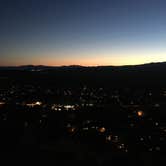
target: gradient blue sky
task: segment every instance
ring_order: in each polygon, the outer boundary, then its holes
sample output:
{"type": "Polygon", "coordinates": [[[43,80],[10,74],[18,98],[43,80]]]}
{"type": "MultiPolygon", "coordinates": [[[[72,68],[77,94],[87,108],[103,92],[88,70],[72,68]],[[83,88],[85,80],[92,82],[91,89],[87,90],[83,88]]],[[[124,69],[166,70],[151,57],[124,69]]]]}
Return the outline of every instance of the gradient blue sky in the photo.
{"type": "Polygon", "coordinates": [[[26,64],[59,66],[60,65],[84,65],[88,66],[97,65],[122,65],[146,63],[151,62],[166,61],[166,0],[0,0],[0,65],[6,66],[13,65],[26,65],[26,64]]]}

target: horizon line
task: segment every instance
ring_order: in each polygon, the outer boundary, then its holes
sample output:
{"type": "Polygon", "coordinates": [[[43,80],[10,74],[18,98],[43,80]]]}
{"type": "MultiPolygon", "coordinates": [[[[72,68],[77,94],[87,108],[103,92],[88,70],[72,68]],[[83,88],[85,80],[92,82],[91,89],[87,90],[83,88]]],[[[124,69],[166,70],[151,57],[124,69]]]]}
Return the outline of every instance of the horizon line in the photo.
{"type": "Polygon", "coordinates": [[[118,67],[133,66],[137,66],[149,64],[161,63],[165,63],[166,61],[161,61],[157,62],[153,62],[145,63],[135,64],[117,65],[78,65],[80,64],[76,65],[48,65],[34,64],[20,65],[0,65],[0,67],[23,67],[28,66],[37,67],[41,66],[46,67],[73,67],[71,66],[76,67],[118,67]]]}

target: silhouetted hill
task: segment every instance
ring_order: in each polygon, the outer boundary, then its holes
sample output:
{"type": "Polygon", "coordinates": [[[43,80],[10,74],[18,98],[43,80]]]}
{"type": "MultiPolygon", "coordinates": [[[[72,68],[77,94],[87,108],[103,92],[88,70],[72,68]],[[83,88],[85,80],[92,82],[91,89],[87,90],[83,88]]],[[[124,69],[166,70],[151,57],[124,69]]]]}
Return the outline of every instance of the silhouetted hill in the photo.
{"type": "Polygon", "coordinates": [[[2,78],[6,77],[15,81],[29,83],[40,84],[52,86],[71,87],[87,85],[87,86],[112,87],[129,87],[134,86],[149,87],[153,86],[158,87],[166,87],[166,61],[161,63],[153,63],[140,65],[126,66],[117,66],[119,67],[111,66],[85,67],[83,66],[63,66],[59,67],[39,66],[35,66],[27,65],[29,66],[11,67],[0,67],[0,77],[2,78]]]}
{"type": "Polygon", "coordinates": [[[26,65],[22,66],[14,66],[0,67],[0,70],[16,70],[31,71],[41,71],[48,70],[63,69],[74,69],[84,68],[86,67],[77,65],[65,66],[51,66],[37,65],[38,66],[32,65],[26,65]]]}
{"type": "Polygon", "coordinates": [[[162,68],[166,68],[166,62],[159,62],[157,63],[150,63],[137,65],[133,65],[117,66],[92,66],[90,67],[77,65],[63,66],[52,66],[38,65],[34,66],[36,65],[31,65],[15,66],[10,66],[4,67],[0,66],[0,70],[26,70],[28,71],[35,70],[33,71],[38,70],[46,70],[50,69],[48,70],[63,69],[86,69],[84,68],[93,69],[91,68],[96,69],[101,69],[99,70],[110,69],[121,70],[125,69],[130,70],[136,69],[134,70],[143,69],[162,68]]]}

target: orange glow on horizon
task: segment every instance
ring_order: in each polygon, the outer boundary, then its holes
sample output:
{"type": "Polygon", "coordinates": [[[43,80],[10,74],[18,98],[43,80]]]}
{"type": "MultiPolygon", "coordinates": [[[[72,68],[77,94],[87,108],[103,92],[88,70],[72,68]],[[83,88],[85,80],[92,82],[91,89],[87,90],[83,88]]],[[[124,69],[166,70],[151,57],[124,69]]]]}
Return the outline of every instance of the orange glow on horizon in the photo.
{"type": "Polygon", "coordinates": [[[46,54],[40,56],[35,56],[34,54],[33,58],[28,57],[30,56],[25,56],[25,58],[18,59],[10,58],[10,60],[4,59],[0,62],[0,66],[12,66],[31,65],[36,65],[55,66],[67,66],[71,65],[90,66],[113,66],[132,65],[136,65],[154,62],[161,62],[166,61],[166,57],[164,54],[158,55],[159,56],[153,55],[153,56],[150,54],[146,56],[140,55],[142,56],[136,55],[135,56],[129,55],[106,55],[99,55],[93,56],[95,55],[89,56],[85,55],[75,56],[71,56],[65,57],[61,55],[61,56],[55,55],[57,56],[50,54],[50,56],[49,56],[46,54]]]}

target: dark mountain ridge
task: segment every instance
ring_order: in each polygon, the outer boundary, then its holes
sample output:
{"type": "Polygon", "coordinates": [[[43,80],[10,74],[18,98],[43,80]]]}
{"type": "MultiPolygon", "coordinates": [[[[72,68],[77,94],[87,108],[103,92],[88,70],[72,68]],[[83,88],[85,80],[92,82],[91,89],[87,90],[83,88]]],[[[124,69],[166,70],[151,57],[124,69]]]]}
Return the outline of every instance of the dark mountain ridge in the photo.
{"type": "Polygon", "coordinates": [[[39,85],[59,87],[78,87],[86,85],[92,87],[113,87],[111,88],[120,87],[143,87],[147,88],[152,87],[160,87],[166,88],[166,61],[161,63],[153,63],[140,65],[124,66],[100,66],[94,67],[74,66],[76,65],[70,66],[53,67],[47,66],[31,66],[33,65],[14,67],[0,67],[0,77],[2,82],[2,78],[7,78],[13,82],[24,83],[28,84],[29,83],[39,85]]]}
{"type": "Polygon", "coordinates": [[[37,65],[29,65],[13,66],[0,66],[0,70],[28,70],[26,71],[31,70],[29,71],[34,70],[40,70],[57,69],[92,69],[90,68],[97,69],[133,69],[150,68],[155,68],[157,67],[162,68],[166,68],[166,62],[158,62],[156,63],[151,63],[136,65],[131,65],[115,66],[85,66],[77,65],[61,66],[53,66],[37,65]]]}

